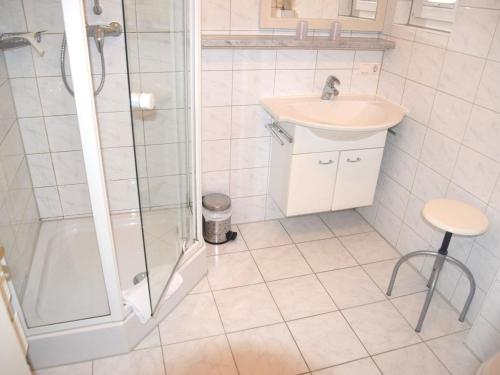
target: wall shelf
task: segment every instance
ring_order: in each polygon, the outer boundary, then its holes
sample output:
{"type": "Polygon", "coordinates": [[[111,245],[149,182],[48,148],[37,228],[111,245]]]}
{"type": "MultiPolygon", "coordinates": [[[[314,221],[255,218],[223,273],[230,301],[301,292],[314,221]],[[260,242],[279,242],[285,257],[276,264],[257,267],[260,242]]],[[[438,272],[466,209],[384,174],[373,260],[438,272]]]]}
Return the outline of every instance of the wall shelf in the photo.
{"type": "Polygon", "coordinates": [[[354,37],[343,37],[337,41],[331,41],[324,37],[310,37],[304,40],[298,40],[293,36],[245,35],[202,35],[202,48],[207,49],[222,49],[226,48],[245,49],[306,49],[353,50],[369,50],[382,51],[395,48],[395,42],[378,38],[354,37]]]}

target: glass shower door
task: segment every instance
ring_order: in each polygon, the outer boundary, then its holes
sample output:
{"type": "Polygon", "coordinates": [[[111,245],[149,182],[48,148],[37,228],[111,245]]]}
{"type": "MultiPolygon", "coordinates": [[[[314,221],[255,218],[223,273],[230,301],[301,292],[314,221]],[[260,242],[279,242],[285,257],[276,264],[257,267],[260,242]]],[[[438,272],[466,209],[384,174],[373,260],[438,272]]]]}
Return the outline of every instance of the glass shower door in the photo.
{"type": "MultiPolygon", "coordinates": [[[[137,167],[141,217],[152,310],[156,308],[172,278],[173,272],[188,242],[192,238],[191,185],[190,135],[189,88],[190,73],[189,64],[189,43],[190,37],[187,20],[189,0],[141,0],[132,5],[125,4],[124,15],[126,27],[127,54],[130,92],[131,98],[149,94],[154,97],[154,105],[147,108],[133,105],[132,110],[134,133],[134,147],[137,167]]],[[[179,282],[174,279],[171,284],[179,282]]]]}

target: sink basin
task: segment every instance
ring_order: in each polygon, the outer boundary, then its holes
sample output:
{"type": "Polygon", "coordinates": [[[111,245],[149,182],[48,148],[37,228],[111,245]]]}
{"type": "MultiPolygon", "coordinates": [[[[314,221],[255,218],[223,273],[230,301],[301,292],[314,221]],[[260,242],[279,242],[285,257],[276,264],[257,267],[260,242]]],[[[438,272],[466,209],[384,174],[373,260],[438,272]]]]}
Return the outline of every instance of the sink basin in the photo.
{"type": "Polygon", "coordinates": [[[404,108],[378,96],[372,95],[341,95],[329,100],[323,100],[315,96],[274,97],[261,99],[261,103],[267,112],[278,122],[286,122],[314,129],[328,130],[339,132],[371,133],[387,129],[398,124],[407,112],[404,108]]]}

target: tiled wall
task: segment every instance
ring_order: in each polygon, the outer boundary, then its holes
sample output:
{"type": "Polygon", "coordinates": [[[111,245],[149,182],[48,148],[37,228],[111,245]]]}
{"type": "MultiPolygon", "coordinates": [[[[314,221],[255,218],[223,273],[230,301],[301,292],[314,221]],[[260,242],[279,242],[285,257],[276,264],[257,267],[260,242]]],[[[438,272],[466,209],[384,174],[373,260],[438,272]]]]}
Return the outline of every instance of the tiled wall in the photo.
{"type": "MultiPolygon", "coordinates": [[[[320,95],[327,76],[334,73],[341,81],[340,92],[376,93],[379,73],[361,74],[359,64],[363,62],[381,62],[384,53],[365,51],[289,50],[202,50],[202,147],[203,193],[219,192],[231,195],[233,210],[232,222],[250,222],[282,216],[268,195],[270,152],[270,138],[265,126],[271,120],[259,104],[260,97],[286,95],[320,95]]],[[[202,25],[204,33],[235,34],[274,33],[284,34],[292,31],[260,30],[258,24],[259,1],[223,0],[203,0],[202,5],[202,25]]]]}
{"type": "MultiPolygon", "coordinates": [[[[64,28],[60,1],[50,0],[37,1],[29,0],[18,0],[2,4],[2,14],[7,16],[0,22],[1,32],[48,30],[43,34],[41,44],[45,51],[43,58],[29,48],[22,48],[5,51],[5,56],[30,172],[41,217],[46,218],[89,214],[91,210],[74,100],[66,90],[60,76],[59,52],[64,28]]],[[[137,192],[129,109],[124,36],[105,39],[106,73],[106,81],[103,91],[96,98],[107,183],[111,209],[118,211],[137,207],[137,192]]],[[[101,16],[95,16],[90,10],[92,4],[87,4],[87,20],[89,24],[116,21],[122,22],[121,2],[107,3],[101,16]]],[[[91,40],[92,64],[96,82],[100,80],[101,65],[95,45],[91,40]]],[[[67,70],[69,74],[69,59],[67,59],[67,70]]]]}
{"type": "MultiPolygon", "coordinates": [[[[469,202],[485,212],[490,220],[491,226],[487,233],[476,238],[453,237],[449,254],[466,263],[475,276],[478,288],[468,318],[476,321],[471,333],[471,347],[482,359],[500,346],[500,335],[498,282],[494,283],[500,264],[500,152],[500,39],[500,3],[496,1],[462,1],[457,13],[455,24],[450,34],[429,32],[421,29],[389,24],[386,31],[396,43],[396,48],[385,54],[377,93],[409,108],[409,116],[395,129],[397,136],[389,136],[382,164],[382,170],[377,189],[375,206],[359,210],[385,237],[403,253],[416,250],[439,248],[443,234],[424,221],[420,213],[424,203],[430,199],[444,196],[469,202]],[[486,349],[482,337],[494,337],[496,344],[486,349]],[[489,300],[494,299],[495,303],[482,303],[491,288],[489,300]]],[[[468,281],[454,266],[446,266],[439,282],[439,290],[458,309],[462,308],[469,289],[468,281]]],[[[432,267],[432,259],[416,264],[427,277],[432,267]]]]}
{"type": "Polygon", "coordinates": [[[155,109],[146,111],[134,110],[134,130],[137,156],[141,202],[142,207],[166,207],[176,206],[180,203],[186,203],[187,193],[187,145],[185,110],[185,84],[184,15],[181,1],[165,1],[160,4],[153,0],[148,0],[136,3],[127,2],[126,14],[128,58],[132,92],[154,93],[156,104],[155,109]]]}
{"type": "Polygon", "coordinates": [[[7,263],[10,268],[14,285],[19,298],[23,297],[26,279],[28,275],[34,252],[39,229],[39,216],[36,204],[18,123],[3,53],[0,50],[0,184],[0,244],[5,250],[7,263]]]}

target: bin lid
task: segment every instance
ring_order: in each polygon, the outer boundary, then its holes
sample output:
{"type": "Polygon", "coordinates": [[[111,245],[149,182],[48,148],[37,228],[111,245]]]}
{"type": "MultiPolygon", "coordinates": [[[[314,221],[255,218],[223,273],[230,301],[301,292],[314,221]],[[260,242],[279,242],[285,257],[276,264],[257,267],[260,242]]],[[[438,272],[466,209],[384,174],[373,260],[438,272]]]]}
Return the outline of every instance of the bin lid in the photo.
{"type": "Polygon", "coordinates": [[[230,197],[224,194],[214,193],[203,196],[202,203],[203,207],[209,210],[214,211],[225,211],[231,207],[231,202],[230,197]]]}

